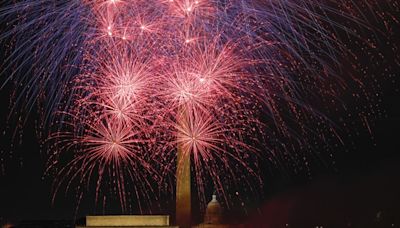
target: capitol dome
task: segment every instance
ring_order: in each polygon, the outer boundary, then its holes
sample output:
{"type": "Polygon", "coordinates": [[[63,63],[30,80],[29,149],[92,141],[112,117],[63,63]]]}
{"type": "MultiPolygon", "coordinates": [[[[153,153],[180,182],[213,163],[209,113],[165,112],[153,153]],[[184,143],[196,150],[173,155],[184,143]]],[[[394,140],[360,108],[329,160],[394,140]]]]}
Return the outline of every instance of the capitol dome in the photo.
{"type": "Polygon", "coordinates": [[[204,223],[207,224],[221,224],[222,222],[223,212],[222,208],[217,200],[217,199],[216,195],[212,195],[212,200],[208,203],[204,219],[204,223]]]}

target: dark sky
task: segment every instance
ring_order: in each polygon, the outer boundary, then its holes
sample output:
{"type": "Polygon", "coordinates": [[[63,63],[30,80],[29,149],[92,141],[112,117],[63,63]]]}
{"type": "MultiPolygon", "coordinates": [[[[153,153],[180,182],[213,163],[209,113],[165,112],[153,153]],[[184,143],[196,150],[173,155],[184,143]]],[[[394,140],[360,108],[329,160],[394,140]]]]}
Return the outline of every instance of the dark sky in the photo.
{"type": "MultiPolygon", "coordinates": [[[[379,66],[371,69],[366,75],[382,76],[379,85],[380,100],[373,101],[378,107],[380,114],[372,117],[370,123],[371,133],[362,125],[349,131],[353,133],[351,137],[343,134],[346,144],[342,147],[338,147],[336,152],[336,170],[324,168],[314,170],[311,177],[296,176],[286,177],[279,175],[265,174],[266,188],[264,195],[265,202],[260,203],[260,210],[251,212],[251,224],[265,224],[266,217],[270,226],[274,227],[287,221],[308,226],[328,221],[337,222],[337,228],[352,221],[368,220],[372,222],[378,215],[385,216],[388,220],[400,223],[400,152],[400,88],[398,80],[400,72],[398,51],[391,48],[400,42],[395,38],[400,36],[397,27],[390,37],[383,37],[379,47],[386,56],[387,61],[381,62],[379,66]],[[395,76],[390,78],[386,76],[391,74],[395,76]]],[[[1,108],[0,113],[0,129],[7,132],[1,135],[0,142],[2,164],[0,172],[0,224],[6,221],[16,221],[30,219],[70,219],[74,217],[75,207],[75,196],[67,193],[65,200],[63,194],[59,194],[53,206],[51,202],[51,178],[43,178],[46,157],[41,153],[35,130],[35,115],[31,117],[25,126],[21,145],[16,147],[12,153],[9,152],[10,144],[15,142],[10,139],[11,134],[6,119],[10,109],[11,86],[6,86],[0,93],[1,108]]],[[[78,213],[78,217],[94,212],[90,203],[83,203],[78,213]]],[[[366,55],[360,61],[362,66],[368,66],[375,63],[371,56],[366,55]]],[[[359,46],[355,45],[349,47],[357,51],[359,46]]],[[[8,121],[12,128],[13,121],[8,121]]]]}
{"type": "MultiPolygon", "coordinates": [[[[315,212],[320,213],[318,221],[322,218],[343,221],[343,212],[350,218],[360,219],[366,214],[373,218],[380,211],[388,211],[400,215],[400,181],[400,155],[399,151],[400,145],[399,135],[400,129],[400,107],[398,103],[400,96],[398,91],[400,87],[396,84],[387,83],[382,101],[382,107],[386,112],[385,116],[377,119],[373,124],[371,136],[366,129],[361,128],[356,130],[361,132],[359,136],[351,138],[354,145],[346,145],[347,152],[339,151],[337,171],[314,170],[312,179],[277,177],[268,179],[265,205],[261,206],[271,224],[279,224],[284,221],[293,221],[297,223],[307,221],[315,221],[315,212]]],[[[56,203],[52,206],[50,190],[51,178],[43,178],[45,159],[40,153],[32,122],[28,122],[24,132],[23,144],[9,157],[3,154],[6,158],[5,173],[0,176],[0,214],[3,220],[42,219],[70,219],[74,216],[75,206],[75,197],[69,193],[66,200],[61,193],[57,198],[56,203]]],[[[89,204],[87,209],[84,204],[80,208],[78,217],[87,213],[94,213],[89,204]]],[[[8,95],[2,92],[2,102],[7,102],[8,95]]],[[[2,140],[1,145],[10,143],[2,140]]]]}

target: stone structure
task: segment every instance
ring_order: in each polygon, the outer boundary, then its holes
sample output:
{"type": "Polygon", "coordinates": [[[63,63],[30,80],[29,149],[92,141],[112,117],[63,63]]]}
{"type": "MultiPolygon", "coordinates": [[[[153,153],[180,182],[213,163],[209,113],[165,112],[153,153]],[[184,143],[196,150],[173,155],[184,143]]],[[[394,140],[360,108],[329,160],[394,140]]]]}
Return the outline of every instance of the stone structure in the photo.
{"type": "Polygon", "coordinates": [[[137,227],[144,228],[170,228],[174,226],[170,226],[169,216],[163,215],[108,215],[106,216],[86,216],[86,226],[76,226],[76,228],[139,228],[137,227]]]}
{"type": "MultiPolygon", "coordinates": [[[[191,223],[192,214],[191,213],[191,184],[190,151],[185,150],[184,146],[180,142],[177,147],[177,158],[176,181],[176,224],[181,228],[190,228],[192,224],[191,223]]],[[[178,123],[182,122],[183,118],[187,118],[185,110],[181,110],[177,117],[178,123]]]]}

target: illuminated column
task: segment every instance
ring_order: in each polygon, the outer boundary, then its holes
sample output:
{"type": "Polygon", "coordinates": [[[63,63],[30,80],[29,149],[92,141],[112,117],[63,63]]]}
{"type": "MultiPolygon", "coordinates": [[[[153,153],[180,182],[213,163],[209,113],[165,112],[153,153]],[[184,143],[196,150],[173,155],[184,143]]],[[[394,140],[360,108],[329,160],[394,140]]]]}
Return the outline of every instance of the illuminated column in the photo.
{"type": "MultiPolygon", "coordinates": [[[[191,227],[191,186],[190,163],[190,152],[186,150],[182,144],[178,142],[177,155],[177,159],[176,182],[176,221],[177,225],[181,228],[187,228],[191,227]]],[[[181,118],[186,118],[185,112],[182,112],[179,116],[178,121],[178,125],[181,118]]]]}

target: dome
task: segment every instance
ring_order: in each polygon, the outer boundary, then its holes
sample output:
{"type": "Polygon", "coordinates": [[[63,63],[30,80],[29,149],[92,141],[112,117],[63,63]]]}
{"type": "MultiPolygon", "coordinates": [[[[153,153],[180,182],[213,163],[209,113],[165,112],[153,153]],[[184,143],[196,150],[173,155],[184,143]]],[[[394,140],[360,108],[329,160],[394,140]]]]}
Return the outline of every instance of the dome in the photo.
{"type": "Polygon", "coordinates": [[[208,203],[204,219],[204,223],[207,224],[221,224],[223,215],[222,217],[223,212],[222,208],[217,200],[216,195],[212,195],[212,200],[208,203]]]}

